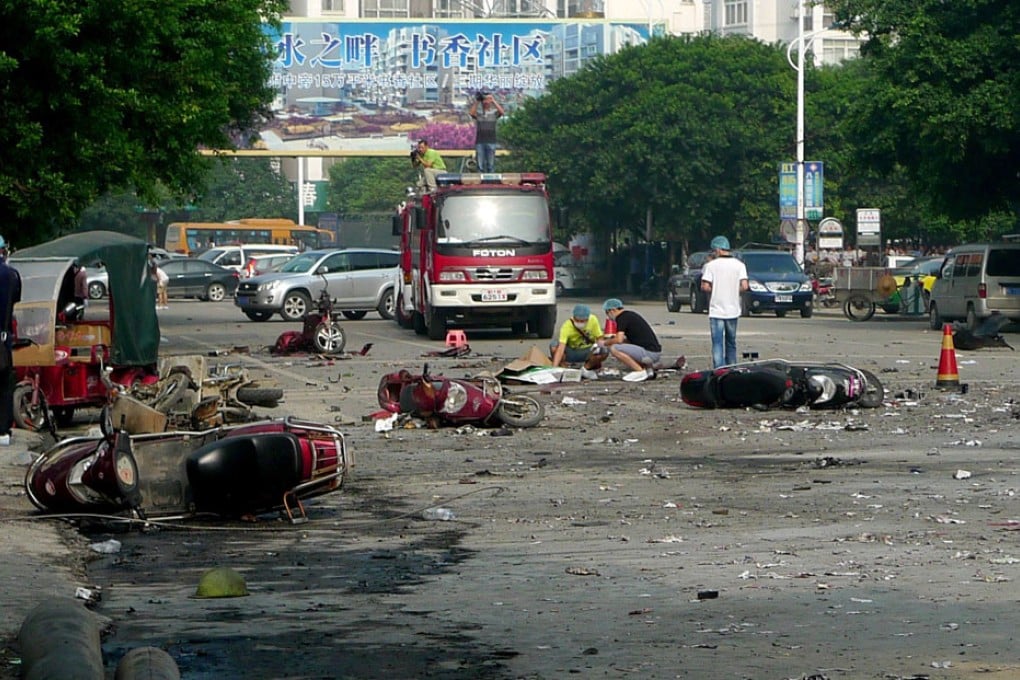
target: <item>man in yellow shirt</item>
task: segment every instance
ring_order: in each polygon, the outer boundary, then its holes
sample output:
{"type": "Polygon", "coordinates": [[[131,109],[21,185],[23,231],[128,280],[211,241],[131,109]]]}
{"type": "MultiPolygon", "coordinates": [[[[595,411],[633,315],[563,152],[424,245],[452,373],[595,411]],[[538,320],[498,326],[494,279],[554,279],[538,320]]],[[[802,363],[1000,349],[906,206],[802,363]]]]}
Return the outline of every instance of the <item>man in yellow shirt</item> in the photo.
{"type": "Polygon", "coordinates": [[[553,366],[557,367],[564,363],[583,363],[582,377],[589,379],[597,378],[596,372],[609,353],[603,345],[603,332],[597,316],[593,315],[588,305],[578,304],[574,308],[571,318],[562,324],[558,338],[549,344],[553,366]]]}

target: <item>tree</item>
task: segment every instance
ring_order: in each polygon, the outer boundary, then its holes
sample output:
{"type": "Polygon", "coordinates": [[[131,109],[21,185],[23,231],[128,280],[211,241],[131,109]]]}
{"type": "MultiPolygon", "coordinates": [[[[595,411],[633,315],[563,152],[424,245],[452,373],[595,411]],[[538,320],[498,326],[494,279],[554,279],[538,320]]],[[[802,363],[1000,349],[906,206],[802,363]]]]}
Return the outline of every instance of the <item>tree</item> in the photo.
{"type": "Polygon", "coordinates": [[[252,217],[282,217],[297,220],[297,190],[273,161],[267,158],[233,158],[213,167],[205,183],[205,187],[193,200],[194,210],[189,217],[189,221],[208,221],[217,222],[252,217]]]}
{"type": "Polygon", "coordinates": [[[553,196],[598,232],[620,225],[642,235],[648,209],[656,216],[654,238],[705,243],[716,233],[727,233],[735,241],[760,239],[775,231],[778,220],[777,170],[779,161],[793,156],[795,75],[780,48],[741,37],[705,37],[661,38],[595,60],[575,75],[552,82],[547,95],[527,102],[510,115],[502,131],[511,148],[533,169],[547,171],[553,196]]]}
{"type": "Polygon", "coordinates": [[[0,121],[0,214],[17,223],[43,226],[22,228],[29,241],[39,241],[75,221],[83,209],[108,190],[131,186],[145,203],[154,197],[160,182],[175,193],[191,194],[200,186],[204,171],[213,162],[198,155],[197,147],[227,148],[266,114],[275,93],[268,85],[274,53],[264,26],[276,25],[289,4],[284,0],[178,0],[174,2],[111,3],[97,0],[63,3],[50,0],[25,0],[0,7],[0,96],[6,113],[0,121]]]}
{"type": "Polygon", "coordinates": [[[940,211],[952,218],[1000,222],[1004,212],[1012,213],[1014,225],[1020,204],[1020,45],[1020,5],[1013,0],[975,0],[948,2],[941,0],[831,0],[827,3],[844,27],[867,37],[861,53],[873,75],[867,88],[848,110],[847,120],[863,161],[883,173],[902,167],[915,190],[940,211]]]}
{"type": "Polygon", "coordinates": [[[392,212],[405,195],[407,187],[415,184],[415,172],[408,158],[351,158],[330,167],[330,183],[327,201],[330,209],[342,215],[387,212],[392,212]]]}

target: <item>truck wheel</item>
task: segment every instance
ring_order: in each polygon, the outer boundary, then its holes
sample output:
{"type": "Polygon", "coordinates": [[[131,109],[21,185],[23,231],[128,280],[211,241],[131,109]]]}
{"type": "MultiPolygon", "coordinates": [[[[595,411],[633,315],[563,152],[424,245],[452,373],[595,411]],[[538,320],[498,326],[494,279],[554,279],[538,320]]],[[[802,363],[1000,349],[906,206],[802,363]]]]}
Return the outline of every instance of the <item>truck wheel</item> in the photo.
{"type": "Polygon", "coordinates": [[[539,338],[551,338],[555,332],[556,316],[556,306],[547,306],[540,310],[535,321],[535,332],[539,338]]]}
{"type": "Polygon", "coordinates": [[[446,330],[446,324],[442,312],[437,311],[434,307],[429,306],[427,309],[428,317],[427,324],[427,335],[430,340],[441,340],[445,338],[446,330]]]}
{"type": "Polygon", "coordinates": [[[311,301],[308,295],[300,291],[288,292],[283,300],[282,308],[280,312],[284,319],[290,321],[301,321],[311,308],[311,301]]]}
{"type": "Polygon", "coordinates": [[[409,313],[405,312],[404,307],[405,302],[404,302],[402,294],[398,294],[397,300],[395,304],[394,315],[399,327],[405,329],[412,328],[414,324],[413,312],[409,313]]]}
{"type": "Polygon", "coordinates": [[[395,296],[392,289],[387,289],[383,294],[382,298],[376,310],[384,320],[394,320],[395,312],[395,296]]]}
{"type": "Polygon", "coordinates": [[[422,313],[416,311],[412,313],[412,323],[414,330],[417,335],[423,336],[427,334],[427,328],[425,323],[424,316],[422,313]]]}
{"type": "Polygon", "coordinates": [[[23,384],[15,387],[13,394],[13,417],[19,428],[31,431],[40,431],[45,423],[46,411],[46,404],[42,392],[39,392],[39,398],[37,403],[32,403],[33,386],[29,384],[23,384]]]}

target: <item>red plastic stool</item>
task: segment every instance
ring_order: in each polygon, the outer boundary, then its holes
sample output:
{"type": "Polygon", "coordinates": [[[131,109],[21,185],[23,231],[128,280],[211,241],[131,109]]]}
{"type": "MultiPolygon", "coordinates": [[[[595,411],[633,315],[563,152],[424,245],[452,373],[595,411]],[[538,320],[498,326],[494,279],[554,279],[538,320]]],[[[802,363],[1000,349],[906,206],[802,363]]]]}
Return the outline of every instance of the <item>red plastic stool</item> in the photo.
{"type": "Polygon", "coordinates": [[[447,347],[458,347],[456,348],[467,346],[467,340],[465,332],[462,330],[448,330],[445,343],[447,347]]]}

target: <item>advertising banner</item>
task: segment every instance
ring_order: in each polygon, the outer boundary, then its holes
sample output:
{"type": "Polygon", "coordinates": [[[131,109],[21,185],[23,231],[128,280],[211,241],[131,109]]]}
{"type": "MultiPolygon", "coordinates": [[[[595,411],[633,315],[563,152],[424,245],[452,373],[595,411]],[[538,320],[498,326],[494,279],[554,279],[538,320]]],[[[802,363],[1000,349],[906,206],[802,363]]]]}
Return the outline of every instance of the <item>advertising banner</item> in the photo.
{"type": "Polygon", "coordinates": [[[478,92],[492,93],[508,113],[527,98],[543,95],[550,81],[576,73],[590,60],[648,40],[649,24],[608,22],[603,20],[509,21],[391,21],[353,20],[326,22],[314,19],[284,22],[281,32],[271,34],[277,57],[270,84],[279,91],[273,120],[260,132],[262,148],[376,151],[407,151],[412,140],[427,136],[435,149],[474,149],[474,122],[467,113],[478,92]]]}

